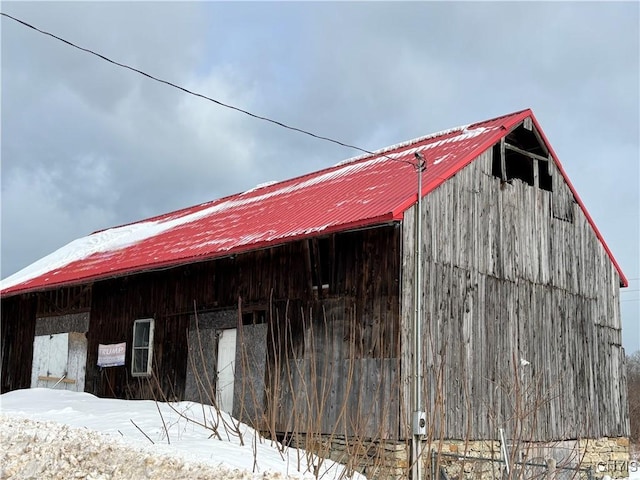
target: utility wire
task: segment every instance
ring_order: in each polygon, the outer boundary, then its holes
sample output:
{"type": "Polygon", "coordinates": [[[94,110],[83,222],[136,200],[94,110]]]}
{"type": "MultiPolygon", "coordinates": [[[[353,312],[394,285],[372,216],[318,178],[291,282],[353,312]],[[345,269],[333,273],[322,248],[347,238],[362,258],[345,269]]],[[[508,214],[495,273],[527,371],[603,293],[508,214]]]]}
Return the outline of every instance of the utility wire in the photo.
{"type": "Polygon", "coordinates": [[[384,154],[378,154],[372,151],[325,136],[319,135],[309,131],[260,115],[196,92],[166,80],[162,79],[131,66],[111,59],[90,49],[78,45],[72,42],[47,31],[41,29],[24,21],[6,13],[0,12],[1,15],[21,24],[44,35],[51,37],[72,47],[90,54],[119,67],[130,70],[157,82],[164,84],[182,91],[186,93],[209,101],[221,106],[244,114],[259,120],[271,123],[280,127],[287,129],[318,139],[356,150],[371,155],[378,155],[393,161],[397,161],[418,167],[417,163],[410,161],[397,159],[384,154]]]}

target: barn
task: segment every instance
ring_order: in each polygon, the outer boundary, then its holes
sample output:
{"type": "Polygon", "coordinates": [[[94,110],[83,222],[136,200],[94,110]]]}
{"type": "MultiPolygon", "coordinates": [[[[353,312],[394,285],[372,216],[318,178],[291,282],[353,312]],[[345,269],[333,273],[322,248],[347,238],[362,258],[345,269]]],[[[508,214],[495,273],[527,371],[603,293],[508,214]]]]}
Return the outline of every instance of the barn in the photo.
{"type": "Polygon", "coordinates": [[[2,281],[2,392],[29,387],[65,388],[115,398],[199,401],[217,406],[275,438],[344,461],[373,478],[433,476],[441,467],[456,477],[484,474],[510,461],[540,460],[559,468],[599,467],[597,473],[621,476],[628,453],[629,427],[618,290],[628,282],[564,171],[531,109],[432,134],[343,162],[323,170],[134,223],[100,231],[74,241],[2,281]],[[456,465],[453,458],[469,458],[471,467],[456,465]]]}

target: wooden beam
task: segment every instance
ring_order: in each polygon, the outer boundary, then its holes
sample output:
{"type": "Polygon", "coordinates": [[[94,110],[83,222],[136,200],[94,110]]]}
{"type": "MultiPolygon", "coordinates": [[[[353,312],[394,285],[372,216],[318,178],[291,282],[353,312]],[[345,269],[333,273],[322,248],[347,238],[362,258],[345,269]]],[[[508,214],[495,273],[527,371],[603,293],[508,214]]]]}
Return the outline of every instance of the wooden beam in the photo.
{"type": "Polygon", "coordinates": [[[546,156],[550,157],[550,153],[541,136],[535,127],[534,125],[532,128],[532,132],[533,132],[539,144],[543,150],[546,156]]]}
{"type": "Polygon", "coordinates": [[[506,182],[507,181],[506,170],[506,153],[505,149],[506,145],[506,142],[504,137],[502,137],[500,141],[500,150],[501,178],[502,182],[506,182]]]}
{"type": "Polygon", "coordinates": [[[78,288],[74,289],[74,296],[68,300],[68,304],[66,309],[71,311],[76,304],[80,303],[83,298],[91,289],[91,285],[85,285],[78,288]]]}
{"type": "Polygon", "coordinates": [[[71,379],[64,377],[42,376],[38,376],[38,380],[41,381],[51,381],[70,384],[75,384],[76,380],[75,379],[71,379]]]}
{"type": "Polygon", "coordinates": [[[505,148],[516,152],[529,157],[535,160],[547,162],[548,158],[519,148],[505,142],[504,146],[505,148]]]}
{"type": "Polygon", "coordinates": [[[523,124],[525,129],[529,131],[532,131],[533,127],[533,123],[531,117],[528,117],[524,119],[524,123],[523,124]]]}

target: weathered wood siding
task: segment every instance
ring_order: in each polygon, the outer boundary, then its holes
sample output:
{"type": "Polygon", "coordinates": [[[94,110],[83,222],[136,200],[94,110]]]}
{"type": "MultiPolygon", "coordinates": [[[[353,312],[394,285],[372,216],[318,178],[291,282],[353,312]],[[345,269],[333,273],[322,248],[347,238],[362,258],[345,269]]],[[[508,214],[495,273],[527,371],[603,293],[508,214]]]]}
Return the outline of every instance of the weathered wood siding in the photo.
{"type": "MultiPolygon", "coordinates": [[[[436,434],[449,438],[495,438],[498,427],[506,428],[507,434],[547,441],[584,437],[623,436],[629,434],[619,304],[619,278],[616,270],[555,165],[551,165],[553,193],[516,180],[506,184],[492,174],[492,150],[488,151],[424,199],[422,216],[423,228],[425,400],[436,434]],[[531,364],[520,365],[523,358],[531,364]]],[[[405,214],[403,233],[403,342],[408,342],[413,311],[414,207],[405,214]]],[[[405,366],[410,359],[407,352],[403,360],[405,366]]],[[[405,369],[405,386],[409,380],[405,369]]]]}
{"type": "Polygon", "coordinates": [[[269,336],[272,343],[270,350],[280,354],[271,356],[268,367],[271,389],[277,394],[267,399],[270,428],[278,432],[310,432],[326,434],[343,434],[370,437],[397,438],[399,431],[399,282],[400,238],[398,225],[379,228],[335,236],[333,267],[328,291],[318,300],[300,305],[291,305],[286,310],[285,330],[280,322],[273,322],[269,336]]]}
{"type": "Polygon", "coordinates": [[[308,317],[303,317],[303,336],[286,336],[281,344],[291,343],[292,349],[280,348],[285,355],[273,359],[269,366],[275,373],[277,394],[269,404],[275,432],[309,432],[327,434],[355,435],[371,438],[397,438],[399,431],[399,364],[397,338],[391,329],[380,328],[381,324],[398,325],[397,309],[387,302],[388,298],[376,299],[372,297],[368,303],[383,307],[371,312],[358,312],[353,299],[338,298],[323,300],[308,317]],[[389,348],[377,348],[382,344],[389,348]]]}

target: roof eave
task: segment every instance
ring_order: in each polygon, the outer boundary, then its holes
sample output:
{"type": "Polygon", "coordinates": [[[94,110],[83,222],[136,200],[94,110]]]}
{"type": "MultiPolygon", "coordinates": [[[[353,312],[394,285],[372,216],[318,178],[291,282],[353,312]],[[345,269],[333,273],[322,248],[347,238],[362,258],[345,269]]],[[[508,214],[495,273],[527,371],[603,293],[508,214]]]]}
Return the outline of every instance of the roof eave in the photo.
{"type": "Polygon", "coordinates": [[[330,226],[324,229],[287,238],[282,238],[275,241],[270,240],[241,245],[229,250],[215,252],[209,255],[186,257],[176,260],[147,264],[139,268],[116,270],[103,274],[67,281],[53,282],[33,287],[20,288],[20,284],[10,287],[4,291],[0,292],[0,298],[4,299],[23,294],[42,292],[54,289],[82,285],[126,276],[146,273],[219,259],[243,253],[280,246],[295,241],[336,233],[347,232],[361,229],[388,225],[402,219],[394,216],[393,211],[379,216],[330,226]]]}

